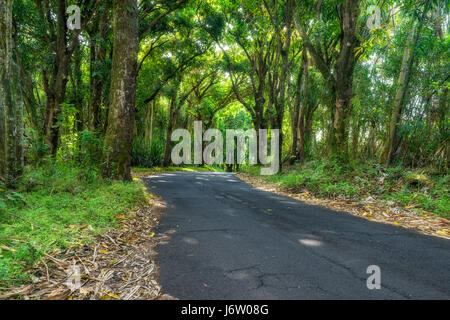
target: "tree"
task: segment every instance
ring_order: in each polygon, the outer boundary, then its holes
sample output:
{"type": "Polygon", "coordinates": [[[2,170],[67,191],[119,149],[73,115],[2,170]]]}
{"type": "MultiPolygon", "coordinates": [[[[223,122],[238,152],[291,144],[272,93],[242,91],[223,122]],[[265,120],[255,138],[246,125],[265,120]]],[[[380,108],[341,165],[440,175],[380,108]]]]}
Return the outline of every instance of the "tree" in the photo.
{"type": "Polygon", "coordinates": [[[1,0],[0,3],[0,64],[2,67],[0,70],[0,178],[6,173],[7,164],[7,160],[6,156],[7,152],[7,138],[5,122],[6,116],[6,104],[5,97],[6,99],[5,89],[9,91],[9,88],[4,88],[3,84],[9,80],[7,78],[10,67],[9,58],[7,53],[8,47],[8,33],[12,32],[7,28],[10,27],[8,19],[12,17],[9,11],[11,8],[11,1],[1,0]]]}
{"type": "Polygon", "coordinates": [[[99,14],[92,19],[91,25],[86,29],[89,35],[90,47],[90,96],[88,112],[90,116],[88,126],[91,130],[99,132],[103,128],[102,124],[106,121],[101,122],[101,110],[103,90],[105,85],[107,84],[108,73],[109,73],[107,62],[108,42],[108,34],[110,33],[109,20],[111,5],[110,1],[104,1],[99,8],[99,14]]]}
{"type": "MultiPolygon", "coordinates": [[[[336,35],[329,40],[326,37],[323,45],[318,42],[314,43],[307,31],[306,22],[301,22],[299,14],[296,17],[296,26],[301,35],[305,45],[311,55],[315,65],[323,75],[329,94],[330,107],[332,118],[332,125],[329,143],[331,148],[332,155],[341,162],[348,162],[348,130],[347,128],[348,120],[352,110],[352,104],[351,100],[353,96],[352,86],[353,84],[353,73],[359,54],[355,54],[355,49],[360,45],[360,41],[358,37],[361,26],[359,21],[360,9],[360,1],[349,0],[345,0],[341,3],[337,3],[336,8],[339,30],[336,35]],[[338,50],[334,49],[338,43],[338,50]]],[[[320,11],[322,6],[315,7],[320,11]]]]}
{"type": "MultiPolygon", "coordinates": [[[[268,32],[271,28],[271,22],[269,17],[263,13],[266,10],[261,3],[256,2],[244,1],[238,11],[229,11],[228,25],[232,25],[233,28],[228,27],[228,32],[223,36],[226,46],[231,48],[227,50],[218,35],[211,34],[223,53],[229,75],[236,98],[245,108],[250,114],[254,128],[257,134],[257,141],[259,141],[259,129],[266,129],[270,119],[270,111],[267,103],[268,81],[272,62],[275,57],[276,48],[274,45],[278,39],[272,32],[268,32]],[[238,47],[242,52],[237,51],[238,47]],[[251,91],[251,95],[246,93],[251,91]],[[239,84],[245,84],[240,87],[239,84]]],[[[277,53],[281,54],[281,47],[277,53]]],[[[283,45],[281,41],[277,43],[283,45]]]]}
{"type": "Polygon", "coordinates": [[[433,166],[444,172],[450,164],[448,95],[449,45],[445,20],[448,4],[441,0],[397,0],[375,1],[326,0],[316,1],[274,0],[255,1],[171,0],[139,1],[121,3],[111,0],[81,0],[81,29],[69,30],[67,6],[75,2],[64,0],[2,0],[2,8],[13,2],[11,24],[2,24],[12,37],[2,32],[3,46],[10,58],[0,71],[0,172],[4,181],[8,171],[19,177],[23,163],[37,165],[46,153],[53,155],[53,161],[80,161],[87,152],[92,153],[93,165],[100,165],[103,176],[118,179],[130,179],[129,165],[170,165],[171,133],[177,126],[192,131],[194,120],[202,120],[204,130],[217,126],[231,125],[235,128],[280,129],[280,160],[289,158],[292,164],[325,157],[336,159],[348,168],[360,161],[381,161],[384,165],[396,162],[408,167],[433,166]],[[381,26],[372,30],[366,23],[372,14],[365,9],[374,4],[380,7],[381,26]],[[86,136],[92,137],[92,148],[86,146],[86,136]],[[119,18],[118,11],[126,14],[119,18]]]}
{"type": "Polygon", "coordinates": [[[311,99],[311,91],[314,90],[313,83],[311,83],[311,77],[309,73],[310,61],[307,51],[305,49],[302,56],[301,74],[299,75],[300,79],[297,80],[297,91],[295,99],[295,107],[297,111],[297,118],[294,118],[296,131],[295,137],[297,139],[294,159],[298,161],[303,162],[310,153],[310,149],[312,134],[312,129],[313,115],[318,106],[316,99],[311,99]],[[303,96],[299,95],[302,91],[303,96]],[[301,80],[303,75],[303,81],[301,80]]]}
{"type": "Polygon", "coordinates": [[[130,165],[134,130],[135,112],[136,87],[137,57],[139,48],[138,33],[138,11],[137,0],[114,0],[114,25],[113,29],[114,39],[114,47],[111,76],[110,105],[107,128],[104,140],[104,148],[102,168],[103,176],[115,179],[127,180],[131,180],[130,165]]]}
{"type": "Polygon", "coordinates": [[[0,96],[3,100],[0,104],[0,120],[3,120],[5,125],[0,127],[1,133],[0,138],[3,140],[1,146],[5,152],[2,160],[6,177],[5,182],[8,187],[15,187],[17,183],[17,179],[22,172],[23,164],[23,102],[21,85],[19,79],[17,66],[13,60],[12,16],[12,0],[2,0],[0,3],[0,65],[3,66],[0,70],[0,96]]]}
{"type": "MultiPolygon", "coordinates": [[[[274,107],[275,115],[273,123],[273,128],[279,130],[279,145],[281,149],[283,145],[283,131],[282,129],[285,111],[286,95],[286,85],[289,74],[289,67],[291,64],[289,57],[293,27],[293,12],[295,8],[295,0],[285,0],[279,10],[277,0],[275,2],[272,9],[266,0],[264,3],[275,31],[277,41],[276,48],[275,60],[272,67],[272,71],[268,81],[269,103],[274,107]],[[278,21],[277,16],[282,15],[281,21],[278,21]],[[280,9],[281,14],[277,13],[280,9]]],[[[282,153],[280,149],[278,163],[282,164],[282,153]]]]}
{"type": "Polygon", "coordinates": [[[410,29],[404,48],[402,61],[396,85],[396,89],[394,99],[393,98],[389,128],[387,134],[387,138],[382,152],[380,156],[380,162],[390,165],[394,157],[398,144],[397,133],[402,109],[404,105],[410,79],[411,69],[414,62],[414,55],[417,42],[424,23],[429,6],[430,1],[426,1],[421,18],[417,22],[414,16],[411,18],[410,29]]]}
{"type": "Polygon", "coordinates": [[[166,136],[166,142],[163,161],[163,167],[167,167],[170,163],[171,145],[171,136],[176,124],[177,118],[180,111],[186,102],[188,98],[194,91],[198,89],[207,78],[211,76],[210,72],[204,75],[199,75],[196,77],[191,73],[190,75],[195,79],[194,83],[190,87],[184,88],[180,88],[183,76],[182,78],[181,74],[174,85],[173,92],[170,101],[170,105],[168,111],[168,124],[166,136]]]}

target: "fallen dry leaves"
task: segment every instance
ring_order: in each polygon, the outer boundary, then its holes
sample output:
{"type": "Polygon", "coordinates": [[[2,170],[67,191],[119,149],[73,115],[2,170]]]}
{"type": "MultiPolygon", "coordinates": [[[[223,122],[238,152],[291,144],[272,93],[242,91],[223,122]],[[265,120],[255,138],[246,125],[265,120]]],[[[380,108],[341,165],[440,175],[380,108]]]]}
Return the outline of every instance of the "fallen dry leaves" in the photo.
{"type": "Polygon", "coordinates": [[[57,250],[43,256],[38,264],[30,271],[33,284],[15,288],[0,295],[0,299],[18,299],[60,300],[67,299],[71,300],[152,299],[174,299],[170,296],[163,294],[159,282],[159,269],[155,262],[157,244],[165,240],[168,235],[161,235],[155,236],[154,230],[158,223],[162,210],[166,205],[154,195],[149,206],[125,215],[118,215],[121,224],[120,228],[112,230],[105,234],[98,236],[94,244],[71,249],[64,252],[57,250]],[[80,287],[73,290],[68,284],[69,278],[73,284],[78,276],[80,287]],[[80,270],[77,275],[71,275],[71,270],[80,270]]]}
{"type": "Polygon", "coordinates": [[[414,211],[410,208],[395,207],[388,207],[379,201],[368,199],[360,202],[338,199],[323,199],[317,198],[312,194],[306,190],[300,191],[278,186],[246,173],[238,173],[237,177],[256,188],[296,199],[309,204],[322,206],[334,210],[347,212],[356,216],[362,217],[372,221],[391,224],[418,231],[424,234],[450,239],[450,221],[442,217],[438,217],[430,213],[421,214],[414,211]]]}

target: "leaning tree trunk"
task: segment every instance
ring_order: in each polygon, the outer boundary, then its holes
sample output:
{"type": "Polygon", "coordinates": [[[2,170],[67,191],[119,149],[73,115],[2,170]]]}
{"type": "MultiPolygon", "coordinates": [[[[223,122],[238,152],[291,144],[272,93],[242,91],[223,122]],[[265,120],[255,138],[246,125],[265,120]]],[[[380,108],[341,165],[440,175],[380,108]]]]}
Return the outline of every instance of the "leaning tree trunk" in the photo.
{"type": "Polygon", "coordinates": [[[107,128],[104,141],[104,148],[102,172],[103,176],[115,179],[126,180],[131,180],[131,169],[130,171],[135,115],[136,86],[138,43],[138,15],[137,0],[114,0],[114,47],[111,76],[110,107],[107,128]]]}
{"type": "Polygon", "coordinates": [[[313,116],[314,112],[317,110],[319,103],[315,102],[315,104],[309,104],[307,115],[305,119],[305,159],[309,157],[311,154],[313,146],[313,126],[312,128],[313,122],[312,124],[313,116]]]}
{"type": "Polygon", "coordinates": [[[302,87],[303,94],[303,98],[301,102],[298,120],[297,127],[297,148],[296,153],[297,153],[296,157],[298,161],[304,161],[306,149],[305,151],[305,144],[306,124],[305,120],[307,115],[308,100],[309,88],[309,61],[307,55],[308,54],[304,54],[302,58],[302,68],[304,68],[303,72],[304,76],[302,87]]]}
{"type": "Polygon", "coordinates": [[[419,34],[419,27],[422,22],[419,22],[411,28],[405,45],[401,67],[397,83],[397,87],[392,107],[391,115],[386,142],[380,157],[380,162],[390,165],[392,161],[398,145],[397,134],[401,113],[403,106],[409,83],[410,75],[414,59],[414,52],[419,34]]]}

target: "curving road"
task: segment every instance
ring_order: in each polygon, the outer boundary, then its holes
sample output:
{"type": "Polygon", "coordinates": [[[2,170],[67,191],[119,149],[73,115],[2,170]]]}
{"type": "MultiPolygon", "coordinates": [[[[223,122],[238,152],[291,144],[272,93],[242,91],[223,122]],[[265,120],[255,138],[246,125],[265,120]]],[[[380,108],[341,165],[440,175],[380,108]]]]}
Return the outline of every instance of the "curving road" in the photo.
{"type": "Polygon", "coordinates": [[[368,221],[348,214],[310,205],[279,195],[255,189],[229,173],[191,172],[160,173],[144,180],[151,191],[161,196],[168,206],[159,226],[159,232],[170,234],[170,240],[158,247],[158,261],[160,268],[160,278],[164,291],[180,299],[417,299],[450,299],[450,241],[421,234],[398,227],[368,221]],[[368,277],[367,270],[368,265],[378,265],[381,271],[381,289],[368,290],[366,282],[368,277]]]}

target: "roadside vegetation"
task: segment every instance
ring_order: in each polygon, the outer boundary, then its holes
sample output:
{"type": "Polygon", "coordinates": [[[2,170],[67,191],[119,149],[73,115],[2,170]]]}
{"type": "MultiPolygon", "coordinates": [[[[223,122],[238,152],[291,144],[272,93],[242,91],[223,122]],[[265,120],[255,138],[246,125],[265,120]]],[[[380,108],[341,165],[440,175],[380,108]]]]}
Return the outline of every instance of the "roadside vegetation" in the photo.
{"type": "Polygon", "coordinates": [[[141,183],[133,182],[114,181],[100,178],[97,171],[87,171],[66,163],[51,163],[38,168],[27,167],[16,190],[7,190],[0,184],[0,287],[8,287],[30,281],[30,274],[27,272],[43,255],[73,247],[77,247],[92,241],[96,235],[118,226],[118,222],[123,215],[139,206],[148,205],[148,196],[145,192],[141,183]]]}
{"type": "MultiPolygon", "coordinates": [[[[421,169],[407,170],[401,166],[387,167],[374,163],[360,164],[344,167],[332,161],[316,160],[306,162],[302,164],[292,165],[284,169],[281,174],[270,176],[261,176],[261,179],[286,188],[294,192],[305,190],[320,198],[337,199],[345,199],[359,201],[368,199],[373,200],[379,200],[389,206],[401,206],[406,208],[423,210],[450,219],[449,175],[443,175],[430,169],[421,169]]],[[[244,166],[242,171],[253,175],[259,175],[259,167],[244,166]]]]}

